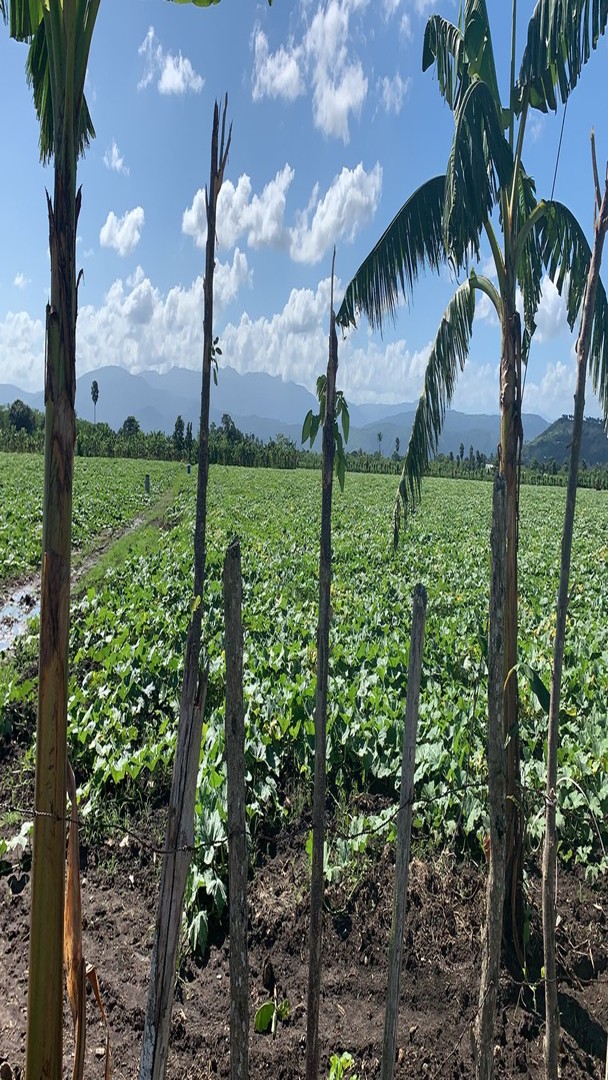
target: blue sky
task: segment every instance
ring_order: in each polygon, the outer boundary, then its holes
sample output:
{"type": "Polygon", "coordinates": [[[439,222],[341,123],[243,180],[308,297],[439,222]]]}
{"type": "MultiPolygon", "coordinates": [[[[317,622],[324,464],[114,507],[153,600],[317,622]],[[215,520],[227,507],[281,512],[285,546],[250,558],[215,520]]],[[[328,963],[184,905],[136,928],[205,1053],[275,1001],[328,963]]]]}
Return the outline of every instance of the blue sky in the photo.
{"type": "MultiPolygon", "coordinates": [[[[336,243],[337,297],[403,201],[425,180],[445,169],[453,128],[452,116],[440,98],[433,72],[421,72],[422,37],[427,17],[435,10],[456,21],[457,5],[449,0],[275,0],[273,6],[227,0],[208,10],[156,0],[102,0],[87,77],[87,94],[97,136],[78,168],[84,194],[78,232],[78,258],[85,275],[79,293],[78,372],[87,372],[112,362],[135,372],[149,367],[200,366],[202,342],[203,189],[208,177],[212,103],[227,92],[234,136],[219,210],[216,285],[216,323],[225,362],[242,371],[261,369],[312,388],[326,364],[331,253],[336,243]]],[[[38,130],[24,68],[26,52],[0,24],[0,85],[3,103],[3,166],[0,172],[0,379],[30,391],[43,387],[43,321],[49,278],[45,185],[52,190],[52,169],[38,164],[38,130]]],[[[395,326],[372,336],[365,321],[340,345],[339,383],[351,401],[412,401],[419,397],[428,349],[455,284],[447,271],[419,282],[411,307],[401,309],[395,326]]],[[[606,37],[588,63],[568,106],[554,196],[570,205],[591,238],[593,202],[588,133],[595,126],[600,164],[608,157],[606,37]]],[[[574,352],[561,301],[549,283],[544,292],[526,383],[524,408],[551,418],[572,410],[574,352]]],[[[486,304],[479,302],[471,354],[453,404],[470,412],[498,411],[499,331],[486,304]]],[[[531,115],[523,159],[541,194],[550,196],[562,119],[531,115]]],[[[507,93],[510,4],[488,0],[502,92],[507,93]]],[[[533,4],[519,0],[519,60],[533,4]]]]}

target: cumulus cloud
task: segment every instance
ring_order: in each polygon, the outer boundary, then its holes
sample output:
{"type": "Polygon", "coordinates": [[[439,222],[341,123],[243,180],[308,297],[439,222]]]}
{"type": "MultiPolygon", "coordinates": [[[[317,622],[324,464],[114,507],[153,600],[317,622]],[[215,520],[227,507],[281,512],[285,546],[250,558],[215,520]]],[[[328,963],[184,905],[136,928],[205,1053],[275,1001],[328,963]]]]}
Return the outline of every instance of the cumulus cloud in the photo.
{"type": "MultiPolygon", "coordinates": [[[[525,389],[525,410],[538,412],[545,416],[552,416],[559,415],[565,412],[572,412],[576,373],[576,366],[574,362],[566,363],[561,360],[548,362],[540,381],[528,378],[525,389]]],[[[534,370],[533,365],[530,370],[530,376],[534,370]]]]}
{"type": "Polygon", "coordinates": [[[255,29],[252,40],[254,63],[252,90],[254,100],[271,97],[292,101],[308,88],[312,88],[313,122],[324,135],[339,138],[346,144],[350,136],[349,125],[351,116],[359,116],[368,91],[368,81],[359,58],[355,55],[350,32],[351,13],[366,5],[366,0],[328,0],[325,4],[321,3],[306,27],[300,42],[292,38],[274,52],[270,51],[267,37],[259,26],[255,29]]]}
{"type": "Polygon", "coordinates": [[[144,73],[138,84],[138,90],[146,89],[156,78],[159,92],[166,95],[174,94],[182,95],[188,92],[201,93],[205,81],[194,69],[190,60],[182,55],[181,51],[176,55],[165,51],[155,35],[154,27],[151,26],[138,50],[139,55],[144,57],[145,64],[144,73]]]}
{"type": "Polygon", "coordinates": [[[26,390],[37,390],[42,387],[44,375],[44,329],[41,320],[31,318],[25,311],[17,312],[9,311],[0,322],[0,361],[3,382],[14,383],[26,390]]]}
{"type": "MultiPolygon", "coordinates": [[[[264,246],[278,248],[286,245],[286,233],[284,219],[287,192],[294,177],[294,171],[287,163],[263,189],[261,195],[253,194],[250,177],[243,173],[235,186],[231,181],[224,181],[218,201],[217,225],[218,243],[220,247],[232,248],[241,236],[246,236],[248,245],[255,248],[264,246]]],[[[197,246],[203,247],[206,241],[207,229],[204,190],[198,189],[192,204],[184,213],[182,220],[182,232],[194,238],[197,246]]]]}
{"type": "Polygon", "coordinates": [[[536,316],[537,329],[535,339],[542,343],[556,338],[564,333],[569,333],[567,320],[566,303],[549,277],[545,275],[542,282],[542,291],[540,304],[536,316]]]}
{"type": "Polygon", "coordinates": [[[139,206],[127,212],[119,219],[114,212],[110,211],[106,220],[100,231],[100,243],[102,247],[108,247],[117,251],[122,257],[131,253],[139,242],[144,224],[145,218],[143,209],[139,206]]]}
{"type": "Polygon", "coordinates": [[[112,140],[111,148],[105,152],[103,159],[104,164],[110,171],[114,171],[123,175],[129,175],[129,169],[125,164],[124,159],[119,149],[115,140],[112,140]]]}
{"type": "Polygon", "coordinates": [[[386,76],[378,80],[378,93],[384,108],[387,113],[393,113],[398,116],[401,111],[408,91],[411,84],[411,78],[402,79],[398,72],[392,79],[386,76]]]}
{"type": "Polygon", "coordinates": [[[314,189],[312,197],[306,210],[299,214],[295,227],[291,231],[290,254],[296,262],[317,263],[333,243],[341,238],[351,242],[360,228],[373,218],[379,201],[382,185],[382,168],[378,162],[370,173],[366,173],[360,162],[353,171],[344,167],[321,199],[318,195],[318,185],[314,189]]]}
{"type": "MultiPolygon", "coordinates": [[[[285,224],[286,197],[294,176],[294,170],[287,163],[259,194],[253,193],[250,177],[243,173],[235,185],[227,180],[222,187],[218,203],[218,243],[221,248],[231,248],[244,236],[249,247],[288,248],[293,260],[313,264],[319,261],[334,242],[342,239],[352,241],[360,228],[372,218],[377,208],[382,188],[382,169],[378,162],[368,174],[360,162],[354,169],[343,168],[324,195],[320,195],[318,184],[314,189],[308,205],[304,210],[296,213],[294,226],[290,228],[285,224]]],[[[193,237],[197,246],[204,247],[207,233],[204,190],[199,190],[182,217],[182,232],[193,237]]]]}
{"type": "MultiPolygon", "coordinates": [[[[202,348],[203,320],[203,276],[198,276],[188,289],[177,285],[164,295],[139,266],[134,274],[125,280],[118,279],[112,284],[99,307],[84,305],[80,307],[77,328],[79,361],[83,369],[93,369],[109,362],[119,363],[131,371],[136,372],[150,367],[165,370],[174,365],[199,367],[202,348]]],[[[251,284],[252,277],[245,254],[236,249],[230,263],[217,262],[214,281],[214,302],[218,319],[243,286],[251,284]]]]}
{"type": "Polygon", "coordinates": [[[15,277],[13,283],[17,288],[21,289],[25,289],[30,282],[30,279],[25,276],[22,272],[18,272],[15,277]]]}
{"type": "Polygon", "coordinates": [[[306,90],[302,68],[303,59],[302,49],[290,42],[287,47],[281,46],[274,54],[270,53],[267,37],[259,27],[254,34],[253,44],[254,54],[254,76],[252,93],[254,101],[267,97],[282,98],[287,101],[292,102],[306,90]]]}

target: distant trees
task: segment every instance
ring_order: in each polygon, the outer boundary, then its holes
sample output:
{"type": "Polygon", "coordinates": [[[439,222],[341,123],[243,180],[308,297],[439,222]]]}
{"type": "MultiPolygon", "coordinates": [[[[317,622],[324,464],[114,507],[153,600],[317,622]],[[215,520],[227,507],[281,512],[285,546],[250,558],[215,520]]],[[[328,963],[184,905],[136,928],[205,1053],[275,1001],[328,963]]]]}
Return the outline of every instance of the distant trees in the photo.
{"type": "Polygon", "coordinates": [[[185,449],[188,465],[192,465],[192,456],[194,440],[193,439],[192,423],[188,422],[186,426],[185,441],[185,449]]]}
{"type": "Polygon", "coordinates": [[[140,434],[141,430],[140,424],[133,415],[127,417],[119,430],[118,434],[126,439],[135,437],[140,434]]]}
{"type": "Polygon", "coordinates": [[[94,418],[93,423],[96,424],[96,406],[98,401],[99,395],[99,391],[98,382],[94,379],[91,386],[91,395],[93,403],[94,409],[94,418]]]}
{"type": "Polygon", "coordinates": [[[10,405],[8,417],[10,426],[16,431],[24,430],[29,435],[33,434],[36,427],[36,414],[32,408],[19,399],[17,399],[10,405]]]}
{"type": "Polygon", "coordinates": [[[184,421],[181,415],[178,415],[176,419],[173,435],[173,442],[175,457],[178,461],[183,458],[185,446],[185,428],[184,421]]]}

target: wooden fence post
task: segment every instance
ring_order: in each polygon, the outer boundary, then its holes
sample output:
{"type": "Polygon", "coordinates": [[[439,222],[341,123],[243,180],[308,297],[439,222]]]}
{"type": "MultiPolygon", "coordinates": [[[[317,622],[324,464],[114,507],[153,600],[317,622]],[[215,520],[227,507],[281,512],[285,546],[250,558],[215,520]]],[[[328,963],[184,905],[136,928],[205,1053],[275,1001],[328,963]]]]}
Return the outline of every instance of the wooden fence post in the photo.
{"type": "Polygon", "coordinates": [[[404,729],[399,812],[397,822],[396,866],[391,933],[388,962],[389,969],[381,1073],[381,1080],[392,1080],[394,1072],[404,927],[405,920],[408,882],[414,786],[414,779],[424,628],[427,600],[425,587],[419,584],[414,588],[412,622],[405,721],[404,729]]]}
{"type": "Polygon", "coordinates": [[[483,934],[479,1008],[475,1028],[476,1080],[490,1080],[493,1074],[494,1048],[494,1022],[499,973],[503,922],[506,851],[506,756],[502,725],[504,690],[503,678],[504,628],[504,603],[506,587],[506,547],[505,543],[506,489],[504,478],[497,471],[494,478],[491,541],[491,571],[488,658],[488,792],[490,828],[489,868],[486,897],[486,920],[483,934]]]}
{"type": "Polygon", "coordinates": [[[245,743],[243,692],[243,634],[241,613],[242,599],[242,586],[240,542],[236,537],[227,548],[224,565],[225,643],[226,666],[225,749],[227,765],[227,782],[229,865],[229,936],[230,958],[230,1058],[231,1080],[248,1080],[249,990],[247,942],[248,911],[247,906],[247,883],[248,861],[246,825],[245,764],[244,755],[245,743]]]}

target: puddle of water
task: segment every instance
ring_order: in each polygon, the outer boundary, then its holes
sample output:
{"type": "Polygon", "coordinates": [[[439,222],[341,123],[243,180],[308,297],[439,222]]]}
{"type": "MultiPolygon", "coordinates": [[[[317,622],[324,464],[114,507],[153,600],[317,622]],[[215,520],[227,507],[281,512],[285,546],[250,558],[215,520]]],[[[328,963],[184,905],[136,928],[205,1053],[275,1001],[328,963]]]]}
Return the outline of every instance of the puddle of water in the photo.
{"type": "Polygon", "coordinates": [[[28,621],[32,618],[38,616],[40,612],[40,600],[32,594],[31,588],[26,587],[15,592],[11,598],[0,609],[0,653],[6,652],[14,643],[17,637],[26,631],[28,621]]]}

